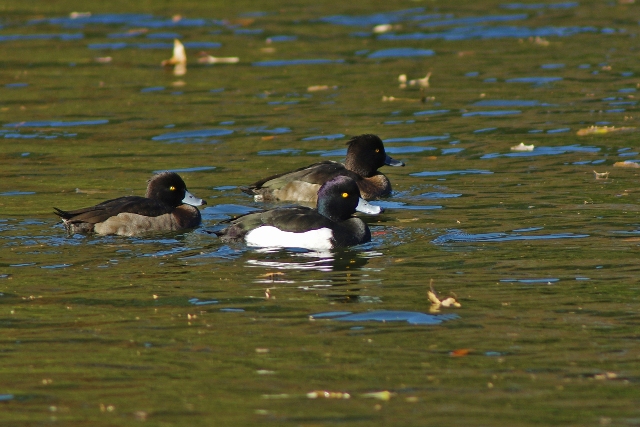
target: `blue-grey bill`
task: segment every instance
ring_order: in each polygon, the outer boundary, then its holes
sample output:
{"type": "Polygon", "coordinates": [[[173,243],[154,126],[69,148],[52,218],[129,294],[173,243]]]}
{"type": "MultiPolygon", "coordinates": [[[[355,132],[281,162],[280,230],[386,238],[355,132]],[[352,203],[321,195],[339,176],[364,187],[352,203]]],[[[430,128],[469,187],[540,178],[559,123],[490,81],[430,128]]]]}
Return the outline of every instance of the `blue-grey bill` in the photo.
{"type": "Polygon", "coordinates": [[[196,197],[188,191],[185,191],[185,196],[182,201],[182,203],[187,204],[193,206],[199,206],[206,205],[206,201],[202,199],[196,197]]]}
{"type": "Polygon", "coordinates": [[[367,214],[374,215],[381,214],[379,213],[383,212],[383,208],[380,206],[373,205],[369,203],[365,200],[361,198],[359,198],[359,200],[358,204],[356,208],[356,211],[367,214]]]}
{"type": "Polygon", "coordinates": [[[393,159],[388,154],[387,156],[386,154],[385,165],[392,166],[405,166],[405,163],[401,161],[393,159]]]}

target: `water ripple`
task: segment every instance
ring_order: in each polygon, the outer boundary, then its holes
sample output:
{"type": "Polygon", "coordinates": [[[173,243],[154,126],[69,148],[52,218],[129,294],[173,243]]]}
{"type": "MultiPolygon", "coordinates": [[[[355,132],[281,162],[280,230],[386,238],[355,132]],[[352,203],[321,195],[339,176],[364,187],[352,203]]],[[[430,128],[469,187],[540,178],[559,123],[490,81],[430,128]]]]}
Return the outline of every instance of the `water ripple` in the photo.
{"type": "Polygon", "coordinates": [[[410,324],[415,325],[434,325],[441,324],[442,322],[459,318],[458,314],[441,314],[437,315],[427,314],[421,312],[401,311],[381,310],[369,312],[352,314],[351,312],[327,312],[310,315],[310,319],[318,320],[319,319],[326,319],[342,321],[360,322],[367,321],[389,322],[398,321],[405,321],[410,324]]]}
{"type": "Polygon", "coordinates": [[[584,238],[590,236],[586,234],[560,233],[541,235],[523,235],[516,233],[485,233],[471,234],[458,230],[452,230],[447,233],[431,241],[436,244],[459,243],[496,242],[518,241],[527,240],[546,240],[570,238],[584,238]]]}

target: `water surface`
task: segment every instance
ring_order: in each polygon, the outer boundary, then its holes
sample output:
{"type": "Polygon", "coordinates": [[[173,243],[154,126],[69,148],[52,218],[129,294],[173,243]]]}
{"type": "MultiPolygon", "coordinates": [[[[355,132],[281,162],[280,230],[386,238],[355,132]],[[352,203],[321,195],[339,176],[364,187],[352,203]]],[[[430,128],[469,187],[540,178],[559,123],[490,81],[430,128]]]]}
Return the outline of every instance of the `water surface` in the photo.
{"type": "Polygon", "coordinates": [[[2,3],[0,89],[0,327],[0,402],[3,422],[13,425],[256,425],[461,426],[638,425],[638,289],[638,161],[637,46],[637,6],[631,2],[474,2],[398,4],[386,3],[203,2],[187,0],[178,4],[64,1],[35,3],[7,0],[2,3]],[[322,253],[296,249],[256,250],[239,243],[222,243],[211,232],[226,226],[219,222],[279,204],[259,204],[239,188],[265,177],[327,159],[343,160],[349,138],[362,133],[379,134],[391,155],[407,164],[404,168],[381,167],[392,183],[392,196],[373,202],[387,208],[381,216],[361,216],[371,226],[372,242],[353,248],[322,253]],[[163,170],[178,170],[192,193],[207,200],[200,229],[135,237],[68,235],[52,210],[79,208],[124,195],[143,195],[150,175],[163,170]],[[187,72],[179,77],[159,65],[171,56],[176,36],[186,45],[187,72]],[[432,307],[427,295],[431,280],[440,299],[455,295],[462,308],[432,307]],[[238,63],[202,65],[201,52],[218,57],[239,57],[238,63]],[[417,80],[430,73],[429,87],[399,86],[398,75],[417,80]],[[577,132],[595,125],[615,129],[580,137],[577,132]],[[535,146],[531,152],[511,151],[520,144],[535,146]]]}

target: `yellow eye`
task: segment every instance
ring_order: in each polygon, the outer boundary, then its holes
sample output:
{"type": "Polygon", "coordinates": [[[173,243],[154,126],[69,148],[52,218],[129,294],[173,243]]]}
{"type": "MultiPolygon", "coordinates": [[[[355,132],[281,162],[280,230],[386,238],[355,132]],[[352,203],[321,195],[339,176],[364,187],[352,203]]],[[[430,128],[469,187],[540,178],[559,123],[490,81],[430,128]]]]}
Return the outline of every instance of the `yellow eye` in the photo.
{"type": "Polygon", "coordinates": [[[349,197],[349,194],[347,192],[343,192],[345,193],[342,193],[342,197],[345,198],[349,197]]]}
{"type": "Polygon", "coordinates": [[[175,186],[171,186],[169,187],[170,191],[175,191],[176,189],[176,187],[175,186]]]}
{"type": "Polygon", "coordinates": [[[375,149],[375,152],[378,153],[380,152],[380,149],[375,149]]]}

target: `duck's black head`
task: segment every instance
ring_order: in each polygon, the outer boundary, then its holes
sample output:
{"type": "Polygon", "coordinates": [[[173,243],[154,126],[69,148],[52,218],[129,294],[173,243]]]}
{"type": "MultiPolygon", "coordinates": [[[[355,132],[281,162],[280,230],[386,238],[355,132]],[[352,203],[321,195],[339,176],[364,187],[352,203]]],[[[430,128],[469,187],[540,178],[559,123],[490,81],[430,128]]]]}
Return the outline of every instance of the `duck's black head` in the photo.
{"type": "Polygon", "coordinates": [[[387,155],[382,141],[378,136],[371,134],[363,134],[352,138],[347,143],[348,147],[345,165],[348,169],[364,177],[370,177],[374,175],[379,168],[385,165],[396,166],[404,166],[404,163],[391,158],[387,155]]]}
{"type": "Polygon", "coordinates": [[[182,179],[177,173],[171,172],[164,172],[153,176],[148,182],[146,194],[147,198],[159,200],[172,206],[176,207],[184,203],[196,206],[206,204],[205,201],[197,198],[187,191],[186,185],[182,179]]]}
{"type": "Polygon", "coordinates": [[[355,213],[360,197],[360,192],[358,187],[354,180],[345,176],[338,176],[324,183],[318,192],[317,209],[319,213],[332,220],[337,222],[347,220],[355,213]]]}

